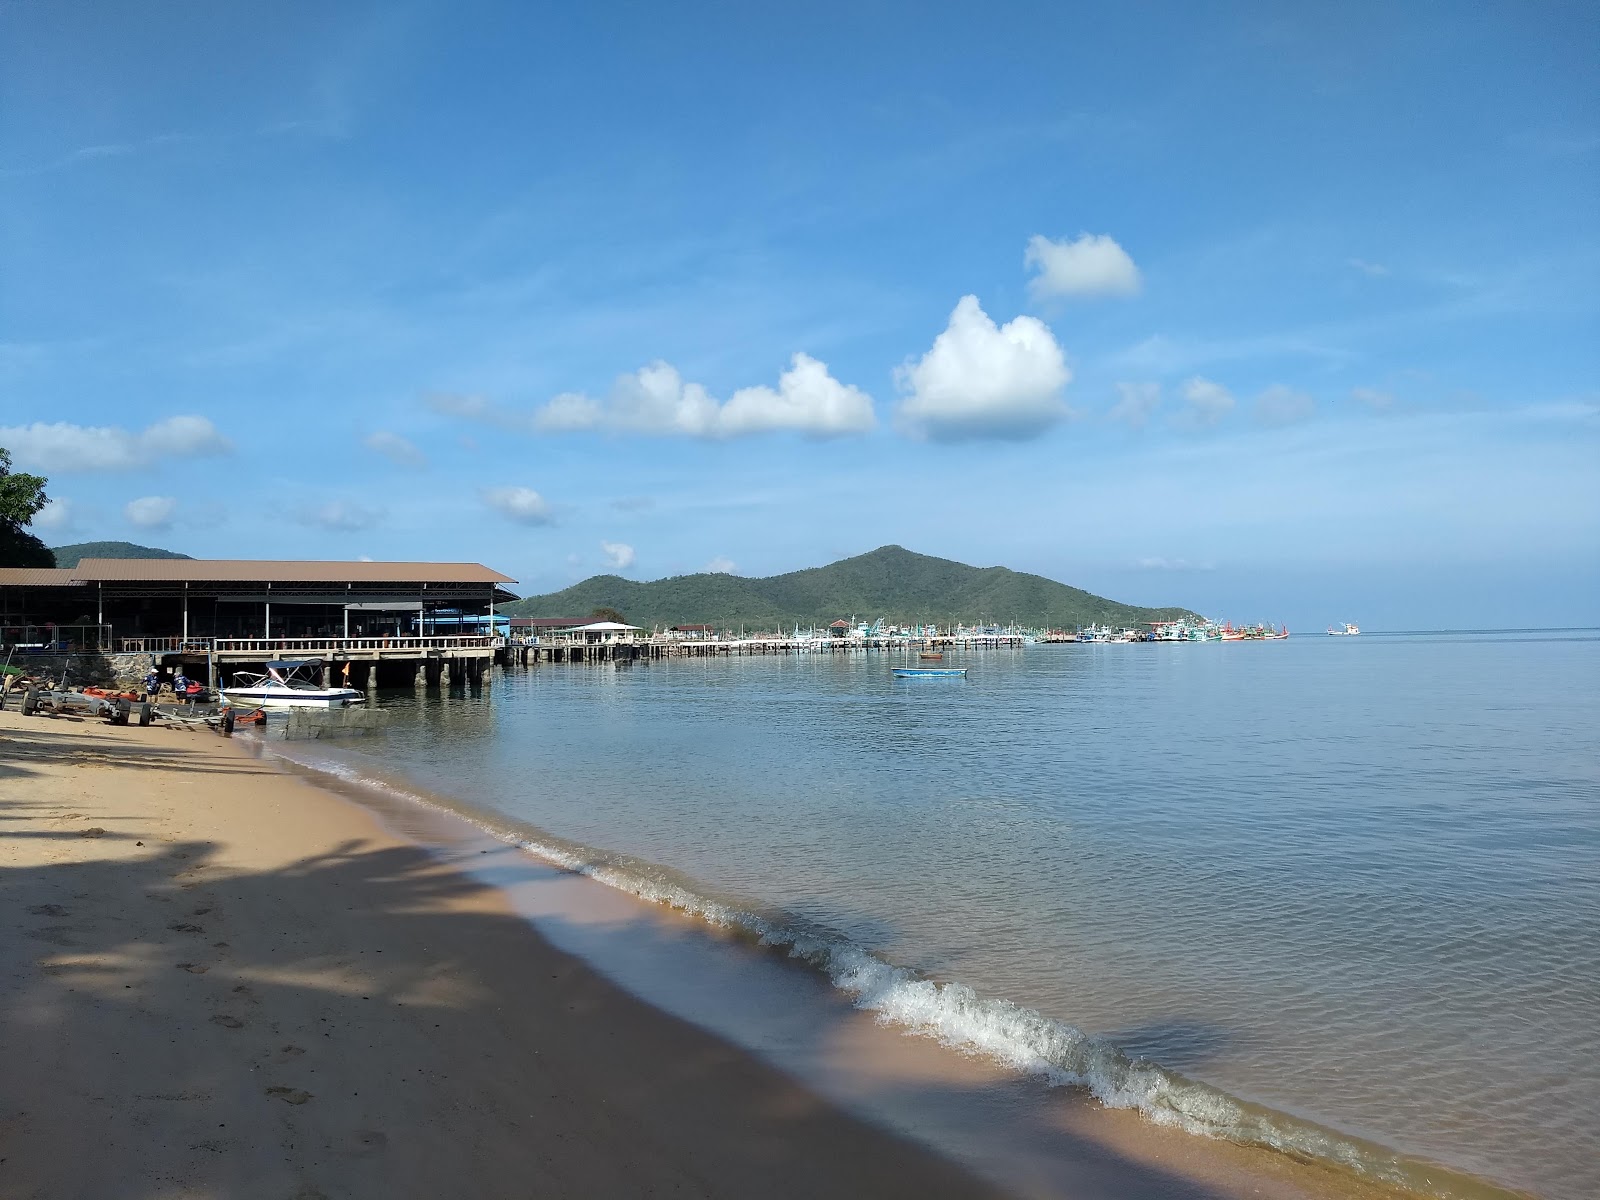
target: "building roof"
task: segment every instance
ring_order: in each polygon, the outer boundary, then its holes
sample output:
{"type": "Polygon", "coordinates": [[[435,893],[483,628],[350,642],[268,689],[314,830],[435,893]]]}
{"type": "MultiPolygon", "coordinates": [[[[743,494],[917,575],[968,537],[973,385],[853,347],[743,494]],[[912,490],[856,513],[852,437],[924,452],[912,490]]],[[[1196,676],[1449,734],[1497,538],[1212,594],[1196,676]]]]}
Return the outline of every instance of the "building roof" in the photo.
{"type": "Polygon", "coordinates": [[[684,632],[697,632],[714,631],[715,626],[708,624],[681,624],[670,627],[673,631],[684,632]]]}
{"type": "Polygon", "coordinates": [[[85,558],[75,568],[59,570],[64,582],[257,582],[498,584],[516,581],[477,563],[355,562],[307,560],[104,559],[85,558]]]}
{"type": "Polygon", "coordinates": [[[840,619],[833,622],[828,628],[850,628],[851,626],[849,622],[843,619],[840,619]]]}
{"type": "Polygon", "coordinates": [[[639,629],[642,627],[609,621],[597,621],[577,627],[573,632],[619,632],[639,629]]]}
{"type": "Polygon", "coordinates": [[[65,568],[44,568],[10,567],[0,569],[0,586],[31,587],[52,587],[71,586],[76,583],[74,570],[65,568]]]}

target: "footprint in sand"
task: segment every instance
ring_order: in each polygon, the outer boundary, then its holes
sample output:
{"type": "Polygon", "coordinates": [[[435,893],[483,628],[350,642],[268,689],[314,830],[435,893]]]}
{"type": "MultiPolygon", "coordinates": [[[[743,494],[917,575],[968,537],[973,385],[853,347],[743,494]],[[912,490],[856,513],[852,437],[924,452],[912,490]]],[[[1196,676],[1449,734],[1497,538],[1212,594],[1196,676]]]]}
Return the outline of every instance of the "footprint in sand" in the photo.
{"type": "Polygon", "coordinates": [[[227,1014],[217,1014],[210,1017],[211,1022],[229,1029],[239,1029],[244,1026],[244,1022],[237,1018],[227,1014]]]}
{"type": "Polygon", "coordinates": [[[48,903],[29,907],[26,911],[31,915],[59,917],[67,915],[69,910],[58,904],[48,903]]]}
{"type": "Polygon", "coordinates": [[[273,1086],[265,1088],[265,1094],[270,1097],[282,1100],[293,1105],[303,1105],[313,1098],[312,1094],[305,1091],[283,1086],[273,1086]]]}
{"type": "Polygon", "coordinates": [[[192,974],[204,974],[210,969],[206,965],[187,963],[174,964],[176,968],[184,970],[192,974]]]}

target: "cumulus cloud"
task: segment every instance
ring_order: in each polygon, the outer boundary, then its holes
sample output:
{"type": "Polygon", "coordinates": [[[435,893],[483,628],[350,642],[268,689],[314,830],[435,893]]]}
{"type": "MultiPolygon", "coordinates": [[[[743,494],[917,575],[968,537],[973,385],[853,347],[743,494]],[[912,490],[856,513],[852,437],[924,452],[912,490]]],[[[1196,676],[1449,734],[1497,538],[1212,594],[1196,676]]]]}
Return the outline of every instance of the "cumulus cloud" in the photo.
{"type": "Polygon", "coordinates": [[[487,506],[513,521],[528,525],[536,525],[548,523],[550,519],[549,505],[536,490],[522,486],[501,486],[485,489],[482,494],[482,499],[487,506]]]}
{"type": "Polygon", "coordinates": [[[1351,258],[1347,260],[1349,267],[1371,277],[1378,278],[1387,276],[1391,273],[1388,267],[1379,263],[1363,260],[1359,258],[1351,258]]]}
{"type": "Polygon", "coordinates": [[[1030,292],[1035,300],[1060,297],[1125,296],[1137,294],[1141,287],[1141,274],[1128,253],[1110,236],[1084,233],[1075,240],[1065,239],[1056,241],[1037,234],[1028,241],[1024,258],[1025,269],[1036,272],[1029,281],[1030,292]]]}
{"type": "Polygon", "coordinates": [[[1393,407],[1396,399],[1392,393],[1365,387],[1357,387],[1351,390],[1351,398],[1361,403],[1376,411],[1385,411],[1393,407]]]}
{"type": "Polygon", "coordinates": [[[1277,426],[1291,424],[1307,419],[1315,413],[1315,402],[1310,395],[1282,385],[1273,385],[1262,392],[1255,400],[1255,418],[1263,424],[1277,426]]]}
{"type": "Polygon", "coordinates": [[[1186,406],[1186,417],[1193,424],[1203,426],[1215,426],[1236,407],[1236,400],[1229,390],[1220,384],[1200,376],[1193,376],[1182,385],[1181,394],[1186,406]]]}
{"type": "Polygon", "coordinates": [[[51,471],[115,471],[147,466],[156,459],[212,456],[230,453],[233,447],[207,417],[193,415],[168,417],[138,432],[115,426],[84,426],[66,422],[46,423],[38,422],[25,426],[0,427],[0,443],[11,449],[19,465],[51,471]]]}
{"type": "Polygon", "coordinates": [[[599,544],[609,566],[617,570],[625,570],[634,564],[636,556],[634,548],[630,545],[624,543],[603,541],[599,544]]]}
{"type": "Polygon", "coordinates": [[[387,431],[375,431],[363,439],[363,445],[368,449],[387,458],[398,465],[410,467],[421,467],[426,465],[426,457],[418,447],[403,436],[387,431]]]}
{"type": "Polygon", "coordinates": [[[384,514],[381,509],[371,508],[348,500],[335,500],[324,504],[302,508],[295,515],[301,523],[337,532],[348,532],[368,529],[380,522],[384,514]]]}
{"type": "Polygon", "coordinates": [[[716,556],[707,563],[705,571],[712,573],[718,573],[735,574],[737,565],[730,559],[724,556],[716,556]]]}
{"type": "Polygon", "coordinates": [[[797,352],[773,389],[764,385],[738,389],[726,403],[720,403],[702,385],[684,380],[674,366],[660,360],[619,378],[608,395],[601,400],[578,393],[559,394],[534,415],[534,426],[548,433],[598,429],[662,436],[672,435],[719,438],[787,431],[820,438],[869,432],[877,425],[871,396],[853,386],[842,384],[831,376],[825,363],[797,352]]]}
{"type": "Polygon", "coordinates": [[[131,524],[145,530],[163,530],[170,528],[178,506],[175,497],[148,496],[131,500],[124,507],[124,515],[131,524]]]}
{"type": "Polygon", "coordinates": [[[1039,434],[1068,415],[1060,395],[1072,377],[1061,348],[1046,324],[1031,316],[1019,316],[999,328],[982,309],[976,296],[966,295],[958,302],[944,331],[935,340],[929,351],[916,363],[908,362],[896,370],[896,379],[905,396],[897,411],[897,424],[914,436],[943,440],[989,437],[1024,438],[1039,434]]]}
{"type": "Polygon", "coordinates": [[[32,517],[31,526],[36,529],[57,533],[73,528],[74,508],[73,502],[66,498],[55,498],[46,502],[43,508],[32,517]]]}
{"type": "Polygon", "coordinates": [[[1143,428],[1161,403],[1161,385],[1152,382],[1140,383],[1119,382],[1115,385],[1119,398],[1106,415],[1108,420],[1125,422],[1135,429],[1143,428]]]}

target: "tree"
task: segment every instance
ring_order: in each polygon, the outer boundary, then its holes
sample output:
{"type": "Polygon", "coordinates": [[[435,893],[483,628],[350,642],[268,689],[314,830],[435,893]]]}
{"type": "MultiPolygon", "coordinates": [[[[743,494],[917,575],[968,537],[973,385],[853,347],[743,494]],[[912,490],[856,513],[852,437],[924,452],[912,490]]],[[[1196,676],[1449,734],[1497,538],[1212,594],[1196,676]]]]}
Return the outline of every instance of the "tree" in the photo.
{"type": "Polygon", "coordinates": [[[0,447],[0,566],[35,567],[55,567],[54,555],[43,542],[24,528],[48,501],[45,491],[47,480],[43,477],[11,470],[11,454],[5,449],[0,447]]]}
{"type": "Polygon", "coordinates": [[[608,621],[624,625],[627,621],[622,613],[612,607],[602,606],[594,609],[590,615],[595,622],[608,621]]]}

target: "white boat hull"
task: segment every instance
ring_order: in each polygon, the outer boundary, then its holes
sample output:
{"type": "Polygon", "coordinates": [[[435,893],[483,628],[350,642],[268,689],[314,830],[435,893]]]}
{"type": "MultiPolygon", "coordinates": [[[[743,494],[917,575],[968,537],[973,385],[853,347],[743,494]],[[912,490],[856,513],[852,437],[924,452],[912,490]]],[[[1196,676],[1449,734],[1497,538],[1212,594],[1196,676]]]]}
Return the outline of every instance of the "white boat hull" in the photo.
{"type": "Polygon", "coordinates": [[[238,707],[334,709],[365,702],[365,695],[353,689],[342,688],[307,690],[276,687],[264,688],[222,688],[219,693],[224,703],[238,707]]]}

